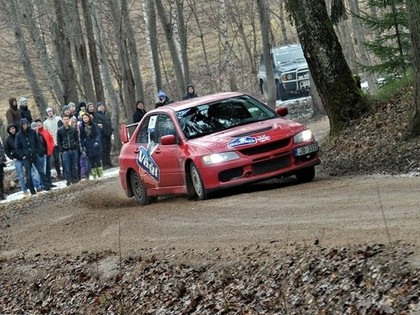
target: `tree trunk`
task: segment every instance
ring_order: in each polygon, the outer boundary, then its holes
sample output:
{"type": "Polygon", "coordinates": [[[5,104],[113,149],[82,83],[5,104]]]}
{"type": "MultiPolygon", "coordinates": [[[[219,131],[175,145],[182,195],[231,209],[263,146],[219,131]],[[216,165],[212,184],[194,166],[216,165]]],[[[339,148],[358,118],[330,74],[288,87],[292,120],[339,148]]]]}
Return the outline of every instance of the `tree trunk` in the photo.
{"type": "MultiPolygon", "coordinates": [[[[144,90],[143,81],[140,70],[139,58],[135,38],[135,34],[132,26],[132,22],[130,16],[127,5],[127,0],[121,0],[122,6],[122,19],[124,22],[124,28],[126,36],[126,40],[129,52],[129,62],[131,65],[132,73],[134,82],[135,94],[135,100],[144,100],[144,90]]],[[[131,104],[127,104],[127,107],[131,108],[135,105],[135,101],[131,104]]],[[[131,118],[131,111],[129,116],[131,118]]]]}
{"type": "MultiPolygon", "coordinates": [[[[349,4],[350,11],[352,12],[352,16],[351,16],[354,34],[355,41],[358,48],[360,57],[360,61],[362,64],[371,66],[372,64],[371,59],[369,53],[364,44],[366,42],[365,35],[361,22],[358,16],[360,15],[358,0],[348,0],[349,4]]],[[[367,80],[369,88],[369,93],[374,95],[377,91],[376,79],[376,75],[374,73],[370,73],[364,72],[363,77],[367,80]]]]}
{"type": "Polygon", "coordinates": [[[68,12],[69,18],[72,22],[68,27],[72,49],[74,55],[75,63],[80,84],[79,85],[79,94],[83,100],[87,99],[92,100],[94,97],[94,92],[89,62],[87,54],[86,44],[85,43],[79,14],[78,5],[78,1],[73,1],[69,2],[66,2],[66,8],[65,12],[68,12]]]}
{"type": "Polygon", "coordinates": [[[415,73],[415,98],[411,116],[409,129],[412,136],[416,137],[420,136],[420,4],[418,0],[407,0],[406,2],[408,14],[410,28],[410,32],[412,41],[413,49],[413,58],[415,73]]]}
{"type": "MultiPolygon", "coordinates": [[[[191,84],[190,74],[190,70],[188,53],[187,32],[187,28],[183,12],[184,10],[183,4],[184,0],[176,0],[177,22],[177,26],[179,38],[180,46],[180,53],[182,61],[184,78],[186,84],[191,84]]],[[[184,89],[186,88],[184,85],[184,89]]]]}
{"type": "MultiPolygon", "coordinates": [[[[102,39],[101,30],[102,28],[97,14],[95,5],[94,0],[88,0],[91,11],[92,22],[95,42],[96,42],[98,49],[98,60],[108,96],[110,97],[111,103],[107,102],[107,106],[108,110],[111,106],[111,117],[112,125],[114,129],[114,137],[113,148],[117,151],[121,150],[122,145],[120,140],[119,129],[117,126],[119,126],[119,116],[120,104],[119,100],[118,95],[115,90],[112,82],[112,78],[110,74],[107,56],[104,48],[105,46],[102,39]]],[[[105,100],[105,98],[101,100],[105,100]]]]}
{"type": "Polygon", "coordinates": [[[236,80],[236,76],[233,70],[232,55],[232,45],[234,44],[229,41],[228,21],[229,17],[227,7],[225,0],[219,0],[221,15],[221,22],[222,26],[221,29],[221,33],[223,52],[223,67],[227,75],[229,83],[229,91],[237,91],[238,89],[236,80]]]}
{"type": "Polygon", "coordinates": [[[95,93],[94,97],[91,99],[87,99],[86,101],[96,102],[96,100],[101,100],[105,99],[103,83],[101,77],[98,56],[92,22],[92,9],[87,0],[81,0],[82,4],[82,9],[84,16],[85,24],[85,28],[87,36],[88,46],[89,50],[90,64],[92,70],[92,74],[95,93]]]}
{"type": "Polygon", "coordinates": [[[263,45],[263,56],[265,64],[267,80],[267,97],[266,101],[268,106],[275,109],[276,105],[276,87],[274,77],[274,70],[273,63],[271,55],[271,48],[269,36],[269,32],[270,28],[269,21],[267,17],[267,10],[265,0],[257,0],[257,4],[261,26],[261,34],[263,45]]]}
{"type": "Polygon", "coordinates": [[[286,44],[288,42],[288,38],[286,25],[285,20],[285,2],[284,0],[280,0],[280,14],[279,18],[281,31],[283,39],[283,40],[286,44]]]}
{"type": "Polygon", "coordinates": [[[22,63],[25,75],[31,88],[35,103],[39,111],[39,113],[43,115],[45,112],[46,107],[46,103],[41,87],[40,87],[33,69],[32,63],[28,53],[26,43],[20,26],[22,22],[18,14],[16,9],[18,6],[15,0],[3,0],[3,6],[10,12],[8,16],[10,20],[11,25],[14,32],[20,59],[22,63]]]}
{"type": "Polygon", "coordinates": [[[60,0],[53,0],[55,14],[56,18],[53,35],[54,44],[57,50],[56,53],[58,55],[61,73],[61,80],[63,87],[64,94],[63,97],[66,104],[70,102],[77,102],[78,98],[77,87],[76,83],[77,79],[71,55],[71,44],[67,35],[66,23],[71,22],[65,19],[66,14],[63,7],[62,8],[63,2],[60,0]]]}
{"type": "Polygon", "coordinates": [[[324,1],[314,0],[288,0],[287,4],[289,11],[294,19],[299,38],[311,73],[330,121],[331,134],[339,133],[350,121],[359,117],[370,109],[366,98],[358,86],[345,60],[341,46],[335,33],[331,22],[328,15],[326,6],[324,1]]]}
{"type": "MultiPolygon", "coordinates": [[[[157,43],[158,43],[156,35],[157,33],[156,17],[156,13],[154,4],[154,0],[145,0],[144,5],[144,19],[146,24],[147,44],[149,57],[151,61],[150,65],[152,69],[152,75],[154,82],[155,89],[154,92],[163,89],[161,68],[160,64],[157,43]]],[[[154,104],[151,104],[149,108],[154,109],[154,104]]]]}
{"type": "MultiPolygon", "coordinates": [[[[31,2],[27,0],[25,0],[25,3],[21,3],[20,8],[22,13],[27,17],[24,21],[26,24],[31,37],[33,42],[35,46],[37,55],[47,75],[48,81],[52,90],[54,96],[59,105],[64,103],[63,90],[60,82],[58,79],[57,72],[52,63],[50,57],[47,52],[45,44],[41,34],[41,30],[38,23],[36,23],[37,20],[33,16],[33,12],[36,11],[31,2]]],[[[48,104],[40,104],[41,117],[43,117],[48,104]]]]}
{"type": "Polygon", "coordinates": [[[155,3],[157,10],[159,13],[160,20],[164,30],[165,35],[169,49],[173,65],[174,73],[176,82],[174,82],[176,86],[176,93],[179,99],[183,96],[186,84],[184,78],[179,56],[177,52],[175,41],[173,34],[173,26],[168,18],[164,8],[161,0],[156,0],[155,3]]]}
{"type": "MultiPolygon", "coordinates": [[[[197,11],[197,4],[195,0],[190,0],[192,1],[188,1],[190,6],[191,11],[197,24],[198,32],[198,36],[199,36],[204,58],[204,66],[206,70],[207,78],[208,81],[212,83],[213,77],[208,57],[205,43],[204,34],[205,34],[201,25],[200,19],[199,19],[197,11]]],[[[214,93],[214,85],[209,83],[208,87],[210,91],[210,93],[214,93]]]]}

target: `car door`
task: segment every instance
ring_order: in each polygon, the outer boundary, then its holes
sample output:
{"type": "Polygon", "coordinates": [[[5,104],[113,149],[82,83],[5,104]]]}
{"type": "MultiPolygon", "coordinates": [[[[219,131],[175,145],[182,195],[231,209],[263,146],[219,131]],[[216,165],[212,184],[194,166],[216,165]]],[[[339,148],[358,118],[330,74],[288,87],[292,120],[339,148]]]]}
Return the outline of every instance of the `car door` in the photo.
{"type": "Polygon", "coordinates": [[[137,137],[137,142],[139,146],[137,154],[137,163],[139,166],[139,172],[146,185],[152,185],[156,188],[166,188],[184,185],[184,177],[182,169],[181,149],[177,143],[172,145],[163,145],[159,142],[162,136],[170,134],[177,136],[174,123],[169,115],[163,113],[149,116],[142,122],[137,137]]]}

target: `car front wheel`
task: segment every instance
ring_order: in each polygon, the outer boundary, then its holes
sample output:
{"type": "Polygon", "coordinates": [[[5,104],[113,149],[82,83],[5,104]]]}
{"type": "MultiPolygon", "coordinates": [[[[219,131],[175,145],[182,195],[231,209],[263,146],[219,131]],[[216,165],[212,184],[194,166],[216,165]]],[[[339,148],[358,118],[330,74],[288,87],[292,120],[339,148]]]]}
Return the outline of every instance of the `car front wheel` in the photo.
{"type": "Polygon", "coordinates": [[[313,180],[315,176],[315,167],[313,166],[311,167],[305,168],[297,171],[295,175],[296,175],[297,180],[302,183],[307,182],[309,182],[313,180]]]}
{"type": "Polygon", "coordinates": [[[149,197],[148,197],[146,188],[141,180],[140,176],[135,172],[132,172],[130,176],[131,189],[137,202],[141,205],[145,205],[149,204],[149,197]]]}
{"type": "Polygon", "coordinates": [[[198,198],[201,200],[205,200],[208,197],[202,180],[198,170],[195,164],[191,163],[190,167],[190,171],[191,181],[198,198]]]}

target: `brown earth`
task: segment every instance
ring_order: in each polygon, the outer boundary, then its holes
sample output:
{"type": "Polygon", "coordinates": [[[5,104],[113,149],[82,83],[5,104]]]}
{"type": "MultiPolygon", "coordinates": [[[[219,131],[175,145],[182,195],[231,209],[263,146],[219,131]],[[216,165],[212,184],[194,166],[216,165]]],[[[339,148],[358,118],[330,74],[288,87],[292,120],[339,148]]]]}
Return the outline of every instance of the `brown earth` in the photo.
{"type": "MultiPolygon", "coordinates": [[[[269,181],[225,192],[205,201],[189,201],[184,197],[160,198],[158,202],[142,207],[124,195],[117,177],[98,181],[83,182],[63,189],[42,194],[27,201],[18,201],[1,206],[0,259],[0,313],[17,314],[260,314],[420,314],[419,298],[420,234],[420,178],[415,171],[399,175],[366,175],[330,176],[333,162],[320,168],[316,180],[299,185],[293,178],[269,181]]],[[[328,135],[328,122],[325,118],[309,123],[318,139],[328,135]]]]}

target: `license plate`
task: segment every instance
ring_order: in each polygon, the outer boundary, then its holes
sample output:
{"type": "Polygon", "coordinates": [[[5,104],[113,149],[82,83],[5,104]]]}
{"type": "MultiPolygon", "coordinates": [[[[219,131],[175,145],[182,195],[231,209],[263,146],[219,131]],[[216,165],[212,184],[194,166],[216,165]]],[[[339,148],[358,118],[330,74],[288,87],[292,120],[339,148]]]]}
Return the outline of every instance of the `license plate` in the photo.
{"type": "Polygon", "coordinates": [[[295,149],[294,151],[294,155],[297,156],[301,156],[309,154],[315,152],[319,150],[319,147],[317,142],[314,142],[314,143],[301,147],[295,149]]]}
{"type": "Polygon", "coordinates": [[[300,82],[300,86],[301,90],[303,88],[309,87],[310,85],[310,84],[309,80],[304,80],[300,82]]]}

